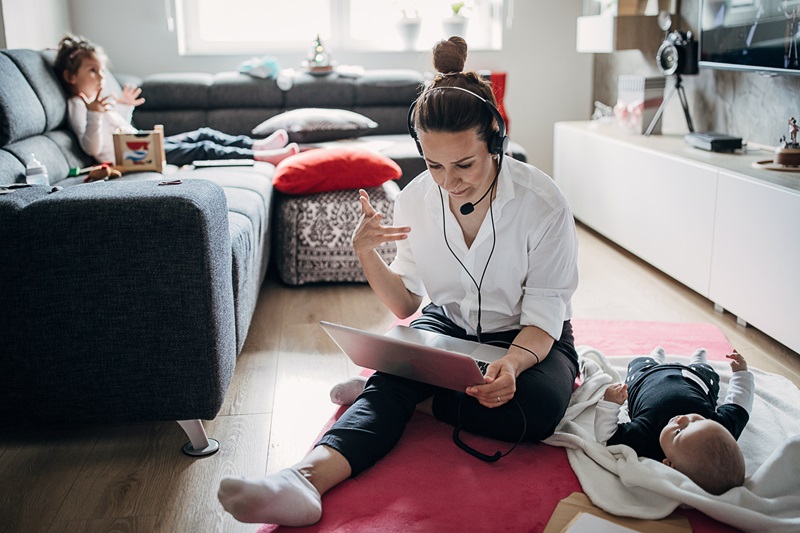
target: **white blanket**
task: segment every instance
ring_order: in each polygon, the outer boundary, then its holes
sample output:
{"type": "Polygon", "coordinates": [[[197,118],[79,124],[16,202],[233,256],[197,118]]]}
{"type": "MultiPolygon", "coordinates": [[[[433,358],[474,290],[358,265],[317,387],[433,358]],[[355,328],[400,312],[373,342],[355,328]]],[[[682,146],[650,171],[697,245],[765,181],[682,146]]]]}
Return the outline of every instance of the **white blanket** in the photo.
{"type": "MultiPolygon", "coordinates": [[[[750,368],[755,376],[755,394],[753,410],[749,421],[739,440],[746,462],[746,483],[719,496],[708,494],[678,471],[651,459],[638,457],[632,449],[623,445],[604,446],[597,443],[593,435],[594,407],[608,385],[624,379],[628,364],[635,356],[605,358],[600,352],[589,347],[578,347],[583,384],[574,391],[567,412],[554,435],[545,440],[546,444],[567,448],[568,459],[587,495],[595,505],[615,515],[652,519],[665,517],[681,504],[695,508],[716,519],[747,531],[800,532],[800,390],[787,378],[750,368]]],[[[720,397],[724,399],[732,372],[727,361],[708,361],[720,375],[720,397]]],[[[688,364],[689,357],[668,355],[667,361],[688,364]]]]}

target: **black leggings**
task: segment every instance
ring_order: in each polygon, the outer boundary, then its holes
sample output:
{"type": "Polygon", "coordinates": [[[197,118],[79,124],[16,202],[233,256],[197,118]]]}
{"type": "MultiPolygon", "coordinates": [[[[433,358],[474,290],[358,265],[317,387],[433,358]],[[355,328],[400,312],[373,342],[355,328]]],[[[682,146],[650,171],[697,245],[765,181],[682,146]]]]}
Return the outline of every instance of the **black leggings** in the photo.
{"type": "MultiPolygon", "coordinates": [[[[555,341],[547,357],[540,363],[522,373],[517,379],[514,400],[496,408],[485,408],[474,398],[463,393],[383,373],[377,372],[370,377],[365,390],[321,439],[317,445],[326,445],[340,452],[349,461],[353,477],[373,465],[393,448],[402,434],[418,403],[433,396],[433,413],[437,419],[453,425],[458,425],[460,407],[463,430],[509,442],[520,441],[523,425],[520,407],[524,413],[527,427],[523,440],[537,442],[551,436],[567,408],[578,371],[577,359],[570,321],[565,321],[560,340],[555,341]]],[[[423,316],[411,323],[411,327],[432,331],[470,340],[476,340],[444,316],[440,308],[430,305],[423,310],[423,316]]],[[[520,331],[516,331],[482,334],[481,341],[485,343],[494,341],[511,342],[520,331]]]]}

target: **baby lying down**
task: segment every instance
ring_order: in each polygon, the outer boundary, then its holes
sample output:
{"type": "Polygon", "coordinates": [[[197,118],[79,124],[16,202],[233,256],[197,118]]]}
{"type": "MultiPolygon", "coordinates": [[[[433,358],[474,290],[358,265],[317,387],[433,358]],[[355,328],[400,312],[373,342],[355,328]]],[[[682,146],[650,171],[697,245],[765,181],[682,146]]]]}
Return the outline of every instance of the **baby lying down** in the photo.
{"type": "Polygon", "coordinates": [[[717,496],[744,483],[745,465],[743,453],[736,442],[748,421],[753,404],[754,376],[747,368],[746,360],[736,351],[728,355],[733,373],[724,403],[718,406],[719,376],[706,361],[706,350],[700,349],[693,354],[689,365],[666,363],[664,349],[658,346],[649,356],[636,358],[629,365],[625,384],[610,385],[596,407],[594,427],[597,441],[606,445],[625,444],[634,449],[639,456],[661,461],[684,474],[707,492],[717,496]],[[630,422],[619,423],[619,413],[627,398],[630,422]]]}

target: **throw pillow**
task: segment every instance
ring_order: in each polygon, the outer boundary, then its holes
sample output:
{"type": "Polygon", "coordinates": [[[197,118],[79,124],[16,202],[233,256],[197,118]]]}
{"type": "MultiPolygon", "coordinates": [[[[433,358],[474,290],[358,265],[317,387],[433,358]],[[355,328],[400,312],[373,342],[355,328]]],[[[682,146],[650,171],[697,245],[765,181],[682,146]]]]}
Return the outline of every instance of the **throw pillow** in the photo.
{"type": "Polygon", "coordinates": [[[329,191],[375,187],[389,180],[396,180],[401,176],[402,172],[399,166],[386,156],[363,149],[343,148],[333,148],[329,149],[313,149],[284,159],[277,165],[272,184],[278,191],[289,194],[310,194],[329,191]]]}
{"type": "Polygon", "coordinates": [[[280,129],[285,129],[288,133],[290,142],[306,143],[323,142],[349,138],[355,138],[366,134],[379,125],[367,117],[351,111],[340,109],[304,108],[284,112],[265,121],[254,128],[251,133],[257,137],[265,137],[280,129]]]}

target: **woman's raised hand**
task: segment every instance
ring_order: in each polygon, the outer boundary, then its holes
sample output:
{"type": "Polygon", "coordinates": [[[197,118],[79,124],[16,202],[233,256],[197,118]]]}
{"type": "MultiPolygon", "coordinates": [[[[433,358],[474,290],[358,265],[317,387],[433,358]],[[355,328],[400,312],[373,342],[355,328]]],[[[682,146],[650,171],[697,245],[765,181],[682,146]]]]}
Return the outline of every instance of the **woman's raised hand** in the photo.
{"type": "Polygon", "coordinates": [[[370,203],[369,197],[367,193],[364,189],[359,189],[359,199],[361,206],[361,215],[352,236],[351,240],[354,250],[358,256],[362,256],[370,252],[385,242],[401,240],[407,238],[407,235],[411,228],[407,226],[402,227],[396,226],[385,226],[381,225],[382,215],[376,211],[370,203]]]}

